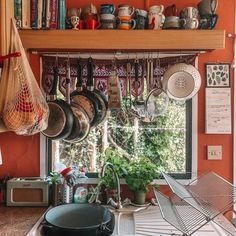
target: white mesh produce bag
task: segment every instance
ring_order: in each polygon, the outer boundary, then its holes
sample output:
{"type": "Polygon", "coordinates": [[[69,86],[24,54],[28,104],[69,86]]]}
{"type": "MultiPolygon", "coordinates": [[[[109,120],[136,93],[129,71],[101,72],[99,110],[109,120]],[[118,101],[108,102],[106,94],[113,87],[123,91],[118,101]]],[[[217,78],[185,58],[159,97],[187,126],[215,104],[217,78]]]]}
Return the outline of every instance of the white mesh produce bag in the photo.
{"type": "Polygon", "coordinates": [[[31,135],[42,131],[47,128],[49,112],[48,106],[44,97],[37,83],[28,61],[26,54],[20,39],[19,34],[14,22],[12,19],[11,30],[11,46],[10,53],[16,52],[16,51],[21,53],[21,57],[14,57],[4,62],[3,71],[0,83],[0,113],[5,124],[8,129],[20,135],[31,135]]]}

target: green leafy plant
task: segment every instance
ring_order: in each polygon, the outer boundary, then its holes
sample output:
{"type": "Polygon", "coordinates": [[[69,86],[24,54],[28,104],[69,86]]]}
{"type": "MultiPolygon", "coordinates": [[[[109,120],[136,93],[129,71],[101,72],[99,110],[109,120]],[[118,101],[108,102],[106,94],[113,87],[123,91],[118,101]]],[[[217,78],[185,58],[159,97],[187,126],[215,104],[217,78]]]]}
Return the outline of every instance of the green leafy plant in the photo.
{"type": "Polygon", "coordinates": [[[62,183],[62,181],[60,173],[56,171],[52,171],[51,173],[50,171],[50,175],[47,177],[47,181],[51,184],[58,184],[62,183]]]}
{"type": "MultiPolygon", "coordinates": [[[[124,178],[127,172],[128,162],[121,154],[119,151],[108,148],[105,153],[105,155],[103,159],[105,164],[106,163],[108,162],[111,163],[113,165],[115,170],[118,175],[119,178],[124,178]]],[[[104,177],[100,177],[100,181],[99,184],[102,185],[107,188],[114,189],[115,189],[116,185],[116,182],[113,171],[108,167],[106,171],[106,173],[104,177]]]]}
{"type": "Polygon", "coordinates": [[[143,156],[141,156],[131,161],[131,162],[128,167],[127,174],[125,178],[127,184],[132,191],[137,191],[141,190],[142,191],[147,192],[147,186],[155,179],[159,178],[159,174],[158,171],[157,166],[153,163],[147,158],[143,156]]]}

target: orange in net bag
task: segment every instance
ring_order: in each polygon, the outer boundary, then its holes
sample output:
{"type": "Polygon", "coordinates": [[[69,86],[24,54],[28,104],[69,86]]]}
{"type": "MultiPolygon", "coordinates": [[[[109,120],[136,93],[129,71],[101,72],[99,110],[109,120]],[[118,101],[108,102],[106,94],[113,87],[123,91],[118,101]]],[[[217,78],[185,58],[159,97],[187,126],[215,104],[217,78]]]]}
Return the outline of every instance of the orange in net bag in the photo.
{"type": "Polygon", "coordinates": [[[5,124],[8,129],[20,135],[32,135],[39,132],[43,131],[47,128],[49,112],[48,106],[44,97],[37,83],[34,75],[29,64],[27,57],[14,22],[12,20],[11,29],[11,53],[17,51],[21,53],[21,57],[12,58],[4,63],[2,76],[0,84],[0,113],[5,124]]]}

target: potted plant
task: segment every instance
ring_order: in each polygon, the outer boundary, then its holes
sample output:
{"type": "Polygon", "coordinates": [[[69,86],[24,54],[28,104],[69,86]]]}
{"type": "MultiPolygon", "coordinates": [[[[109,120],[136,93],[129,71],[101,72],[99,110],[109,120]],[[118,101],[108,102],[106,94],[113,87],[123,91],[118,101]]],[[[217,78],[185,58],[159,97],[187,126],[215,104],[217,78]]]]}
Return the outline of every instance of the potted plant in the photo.
{"type": "Polygon", "coordinates": [[[127,174],[125,178],[126,182],[128,186],[134,193],[134,203],[140,205],[146,204],[145,203],[146,194],[148,190],[148,186],[153,180],[158,178],[159,177],[158,170],[157,166],[151,162],[148,158],[141,156],[141,157],[134,159],[130,163],[128,167],[127,174]]]}
{"type": "MultiPolygon", "coordinates": [[[[111,163],[113,165],[115,170],[118,175],[119,178],[124,178],[126,174],[126,171],[128,164],[127,160],[123,157],[119,151],[109,148],[107,149],[106,150],[105,155],[103,159],[105,164],[106,163],[108,162],[111,163]]],[[[117,193],[116,192],[116,180],[114,174],[111,169],[108,168],[106,171],[106,175],[104,177],[100,177],[99,185],[103,187],[105,190],[106,194],[106,198],[113,197],[111,198],[115,198],[117,193]]]]}
{"type": "Polygon", "coordinates": [[[57,206],[60,201],[59,196],[61,194],[59,194],[61,187],[62,183],[62,179],[60,173],[56,171],[53,171],[49,173],[51,174],[47,177],[47,180],[52,187],[52,204],[53,206],[57,206]]]}

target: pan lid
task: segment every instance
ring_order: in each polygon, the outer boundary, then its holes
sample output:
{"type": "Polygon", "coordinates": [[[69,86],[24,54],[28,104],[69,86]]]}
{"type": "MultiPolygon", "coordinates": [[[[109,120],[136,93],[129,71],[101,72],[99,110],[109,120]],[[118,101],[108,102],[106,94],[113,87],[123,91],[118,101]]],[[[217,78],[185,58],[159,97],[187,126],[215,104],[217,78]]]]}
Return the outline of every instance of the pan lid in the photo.
{"type": "Polygon", "coordinates": [[[180,101],[184,101],[192,98],[197,93],[200,88],[201,84],[201,77],[199,71],[193,66],[189,64],[183,63],[179,63],[172,66],[165,72],[162,83],[163,88],[167,93],[170,98],[180,101]]]}

